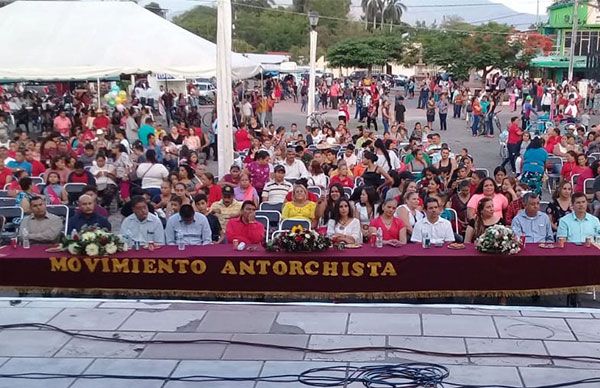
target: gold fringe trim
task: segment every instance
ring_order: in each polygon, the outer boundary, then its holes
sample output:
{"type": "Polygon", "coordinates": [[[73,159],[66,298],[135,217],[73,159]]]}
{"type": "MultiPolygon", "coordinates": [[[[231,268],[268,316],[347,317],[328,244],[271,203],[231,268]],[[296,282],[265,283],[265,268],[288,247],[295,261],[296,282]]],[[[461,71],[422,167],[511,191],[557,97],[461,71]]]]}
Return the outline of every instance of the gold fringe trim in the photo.
{"type": "Polygon", "coordinates": [[[260,292],[254,291],[220,291],[198,290],[167,290],[145,289],[99,288],[58,288],[29,286],[31,287],[16,287],[0,286],[0,290],[17,290],[22,297],[31,294],[43,294],[47,296],[81,296],[104,297],[130,297],[175,298],[192,298],[242,300],[272,299],[277,300],[338,300],[342,299],[349,300],[359,299],[366,300],[386,300],[408,298],[470,297],[521,297],[581,293],[589,292],[598,286],[587,286],[518,290],[455,290],[370,292],[307,292],[279,291],[275,292],[269,291],[260,292]]]}

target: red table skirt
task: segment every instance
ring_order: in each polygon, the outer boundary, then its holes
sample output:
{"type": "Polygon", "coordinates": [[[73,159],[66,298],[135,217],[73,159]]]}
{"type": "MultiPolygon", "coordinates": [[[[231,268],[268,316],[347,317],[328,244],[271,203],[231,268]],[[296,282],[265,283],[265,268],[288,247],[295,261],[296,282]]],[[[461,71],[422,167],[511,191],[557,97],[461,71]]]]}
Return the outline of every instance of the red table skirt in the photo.
{"type": "Polygon", "coordinates": [[[530,243],[519,254],[511,256],[479,253],[470,244],[463,250],[451,250],[446,247],[425,249],[418,245],[411,244],[400,248],[386,247],[379,249],[366,246],[358,249],[334,250],[316,253],[269,253],[260,248],[256,251],[234,251],[231,245],[191,246],[180,252],[176,247],[165,247],[152,251],[144,250],[123,252],[110,257],[76,257],[64,252],[47,254],[45,246],[34,246],[30,249],[4,247],[0,254],[0,287],[25,291],[85,295],[118,295],[162,297],[207,297],[237,299],[270,298],[301,299],[385,299],[407,297],[470,296],[522,296],[583,291],[600,284],[600,251],[596,248],[567,244],[566,248],[544,249],[530,243]]]}

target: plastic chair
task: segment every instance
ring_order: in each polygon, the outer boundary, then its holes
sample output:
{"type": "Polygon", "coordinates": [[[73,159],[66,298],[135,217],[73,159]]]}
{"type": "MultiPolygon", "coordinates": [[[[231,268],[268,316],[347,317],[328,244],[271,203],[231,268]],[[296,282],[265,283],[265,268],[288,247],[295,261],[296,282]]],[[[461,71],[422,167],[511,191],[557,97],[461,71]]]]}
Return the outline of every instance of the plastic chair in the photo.
{"type": "Polygon", "coordinates": [[[269,226],[275,226],[279,225],[281,218],[281,214],[279,211],[273,210],[259,210],[256,212],[256,216],[262,216],[267,218],[269,222],[269,226]]]}
{"type": "Polygon", "coordinates": [[[580,174],[573,174],[571,178],[571,184],[574,191],[574,189],[576,184],[577,184],[580,174]]]}
{"type": "Polygon", "coordinates": [[[560,181],[561,177],[560,172],[563,166],[563,161],[561,157],[552,156],[547,158],[546,164],[548,180],[548,189],[551,194],[552,192],[552,181],[560,181]]]}
{"type": "Polygon", "coordinates": [[[283,204],[282,203],[278,203],[262,202],[259,207],[259,210],[274,210],[280,213],[281,213],[283,206],[283,204]]]}
{"type": "Polygon", "coordinates": [[[547,201],[540,201],[540,212],[545,213],[546,213],[547,209],[549,205],[549,202],[547,201]]]}
{"type": "Polygon", "coordinates": [[[442,213],[442,217],[454,224],[454,229],[455,233],[458,233],[459,232],[459,228],[458,215],[455,209],[451,208],[445,208],[442,213]],[[448,219],[447,217],[443,217],[445,212],[448,212],[452,214],[453,219],[448,219]]]}
{"type": "Polygon", "coordinates": [[[353,191],[351,188],[347,187],[343,187],[344,194],[348,199],[351,198],[353,191]]]}
{"type": "Polygon", "coordinates": [[[309,192],[313,193],[319,197],[320,197],[322,192],[320,187],[316,186],[309,186],[308,189],[309,192]]]}
{"type": "Polygon", "coordinates": [[[3,198],[10,197],[8,191],[9,190],[0,190],[0,198],[3,198]]]}
{"type": "Polygon", "coordinates": [[[584,181],[584,192],[589,200],[593,199],[595,193],[594,190],[594,184],[595,178],[589,178],[584,181]]]}
{"type": "Polygon", "coordinates": [[[85,184],[81,183],[66,183],[64,186],[64,190],[68,193],[69,203],[69,204],[73,204],[76,203],[80,195],[83,191],[86,186],[85,184]]]}
{"type": "Polygon", "coordinates": [[[286,219],[281,221],[279,226],[279,230],[292,230],[292,228],[299,225],[306,229],[310,230],[311,228],[311,222],[305,219],[299,219],[289,218],[291,219],[286,219]]]}
{"type": "Polygon", "coordinates": [[[481,171],[485,173],[485,177],[489,177],[490,175],[489,170],[485,168],[477,168],[475,170],[477,171],[481,171]]]}
{"type": "Polygon", "coordinates": [[[69,208],[65,205],[47,205],[47,212],[63,218],[64,222],[64,230],[65,236],[67,233],[68,223],[70,212],[69,208]]]}
{"type": "Polygon", "coordinates": [[[265,242],[269,241],[268,240],[270,228],[270,224],[269,219],[265,216],[260,215],[256,215],[256,221],[262,224],[265,228],[265,242]]]}
{"type": "Polygon", "coordinates": [[[17,206],[16,203],[16,199],[11,197],[0,197],[0,206],[5,207],[13,207],[17,206]]]}
{"type": "Polygon", "coordinates": [[[10,239],[18,236],[19,230],[19,226],[24,216],[23,209],[19,207],[15,206],[4,206],[0,208],[0,216],[2,216],[4,220],[3,226],[0,235],[3,240],[10,239]]]}
{"type": "Polygon", "coordinates": [[[30,177],[33,185],[40,184],[44,184],[45,182],[43,177],[39,176],[37,177],[30,177]]]}

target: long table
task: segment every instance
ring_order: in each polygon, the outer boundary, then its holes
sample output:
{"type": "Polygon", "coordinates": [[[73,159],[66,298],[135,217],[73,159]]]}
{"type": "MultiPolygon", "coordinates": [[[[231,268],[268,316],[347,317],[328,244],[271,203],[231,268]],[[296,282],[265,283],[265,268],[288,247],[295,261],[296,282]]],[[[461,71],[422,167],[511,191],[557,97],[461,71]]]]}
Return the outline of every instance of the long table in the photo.
{"type": "Polygon", "coordinates": [[[463,250],[452,250],[445,247],[424,249],[419,245],[410,244],[399,248],[390,247],[376,248],[365,246],[358,249],[334,250],[315,253],[270,253],[259,247],[256,251],[234,251],[231,245],[188,246],[183,252],[172,246],[158,249],[122,252],[110,257],[76,257],[65,252],[48,253],[45,246],[33,246],[29,249],[7,247],[0,249],[0,287],[27,292],[48,292],[65,295],[175,297],[195,297],[229,299],[252,299],[263,298],[297,300],[304,299],[386,299],[455,296],[521,296],[581,292],[600,284],[600,252],[597,248],[567,244],[566,248],[544,249],[529,243],[519,254],[511,256],[479,253],[471,244],[463,250]]]}

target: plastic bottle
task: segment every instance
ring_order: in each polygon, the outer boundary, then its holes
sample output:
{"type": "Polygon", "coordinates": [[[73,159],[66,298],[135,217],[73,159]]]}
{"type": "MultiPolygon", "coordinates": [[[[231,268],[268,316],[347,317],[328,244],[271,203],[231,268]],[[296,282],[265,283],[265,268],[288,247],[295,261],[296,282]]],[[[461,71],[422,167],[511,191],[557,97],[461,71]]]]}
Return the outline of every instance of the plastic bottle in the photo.
{"type": "Polygon", "coordinates": [[[422,237],[422,247],[425,248],[430,248],[431,243],[429,234],[427,233],[429,232],[423,232],[422,237]]]}
{"type": "Polygon", "coordinates": [[[29,233],[27,229],[28,228],[22,228],[21,234],[22,232],[22,245],[24,249],[30,249],[30,246],[29,233]]]}
{"type": "Polygon", "coordinates": [[[178,231],[175,231],[175,238],[178,248],[178,250],[182,251],[185,250],[185,244],[182,233],[178,231]]]}
{"type": "Polygon", "coordinates": [[[383,232],[381,227],[379,227],[376,232],[376,248],[382,248],[383,246],[383,232]]]}

